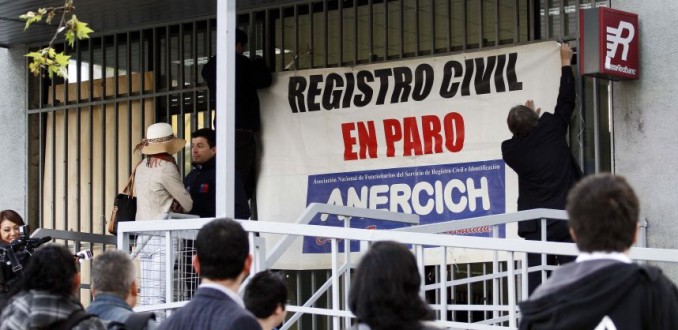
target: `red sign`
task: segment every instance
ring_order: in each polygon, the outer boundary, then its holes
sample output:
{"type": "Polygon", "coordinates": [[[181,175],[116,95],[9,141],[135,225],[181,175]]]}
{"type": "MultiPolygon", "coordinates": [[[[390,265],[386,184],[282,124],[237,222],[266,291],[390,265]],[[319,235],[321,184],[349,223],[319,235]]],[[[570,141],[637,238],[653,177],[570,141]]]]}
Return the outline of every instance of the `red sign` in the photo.
{"type": "Polygon", "coordinates": [[[580,35],[581,39],[580,52],[580,74],[589,75],[612,80],[625,80],[638,79],[640,74],[639,65],[639,37],[638,18],[637,14],[630,13],[603,7],[580,10],[580,35]]]}

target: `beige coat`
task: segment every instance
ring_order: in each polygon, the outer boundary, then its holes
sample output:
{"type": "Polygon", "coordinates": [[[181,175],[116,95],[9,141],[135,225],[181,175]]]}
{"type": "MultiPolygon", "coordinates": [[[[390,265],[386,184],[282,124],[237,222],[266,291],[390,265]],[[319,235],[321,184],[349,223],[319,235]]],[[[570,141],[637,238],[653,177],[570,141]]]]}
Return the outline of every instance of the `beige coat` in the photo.
{"type": "Polygon", "coordinates": [[[171,206],[174,199],[176,199],[186,212],[191,210],[193,203],[190,194],[186,191],[177,168],[173,163],[161,160],[157,166],[152,168],[147,166],[145,160],[139,164],[136,170],[134,186],[134,192],[137,197],[137,207],[136,220],[156,220],[161,219],[162,213],[169,212],[171,206]]]}

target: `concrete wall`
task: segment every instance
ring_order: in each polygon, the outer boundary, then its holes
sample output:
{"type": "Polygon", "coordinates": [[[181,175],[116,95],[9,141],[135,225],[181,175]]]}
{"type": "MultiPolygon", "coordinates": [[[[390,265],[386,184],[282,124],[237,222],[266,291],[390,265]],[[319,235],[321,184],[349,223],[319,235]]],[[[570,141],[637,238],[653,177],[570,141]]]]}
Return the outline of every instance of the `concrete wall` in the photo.
{"type": "MultiPolygon", "coordinates": [[[[641,77],[638,81],[614,83],[614,128],[616,173],[625,176],[633,186],[641,201],[641,218],[645,218],[649,223],[648,232],[648,243],[650,247],[678,249],[678,176],[675,172],[678,168],[677,126],[678,122],[678,44],[678,31],[673,23],[675,14],[678,9],[678,1],[633,1],[612,1],[613,8],[639,14],[641,58],[641,77]]],[[[678,265],[660,265],[674,282],[678,282],[678,265]]]]}
{"type": "Polygon", "coordinates": [[[25,61],[23,47],[8,49],[0,48],[0,174],[0,209],[14,209],[25,218],[26,213],[27,189],[27,144],[26,87],[25,61]]]}

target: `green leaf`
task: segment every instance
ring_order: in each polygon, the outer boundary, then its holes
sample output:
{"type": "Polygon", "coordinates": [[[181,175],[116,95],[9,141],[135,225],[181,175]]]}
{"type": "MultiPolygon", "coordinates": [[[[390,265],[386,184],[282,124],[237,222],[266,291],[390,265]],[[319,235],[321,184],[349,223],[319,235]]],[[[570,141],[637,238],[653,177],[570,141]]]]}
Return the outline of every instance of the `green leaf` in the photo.
{"type": "Polygon", "coordinates": [[[69,29],[70,30],[67,30],[65,34],[65,38],[69,45],[69,46],[73,47],[75,39],[75,35],[73,31],[69,29]]]}
{"type": "Polygon", "coordinates": [[[56,63],[60,66],[63,67],[64,67],[68,66],[69,60],[71,56],[69,55],[65,55],[62,51],[61,53],[57,53],[54,58],[56,63]]]}

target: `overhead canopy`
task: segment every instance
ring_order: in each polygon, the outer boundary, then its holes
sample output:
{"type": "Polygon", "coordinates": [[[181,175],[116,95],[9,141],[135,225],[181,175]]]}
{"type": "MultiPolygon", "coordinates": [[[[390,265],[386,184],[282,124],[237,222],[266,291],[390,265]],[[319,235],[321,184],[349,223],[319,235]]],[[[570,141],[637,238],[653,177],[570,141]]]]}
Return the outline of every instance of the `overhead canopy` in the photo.
{"type": "MultiPolygon", "coordinates": [[[[90,27],[97,33],[120,31],[136,28],[201,17],[216,16],[217,6],[216,0],[84,0],[74,0],[77,17],[82,21],[89,23],[90,27]]],[[[64,0],[0,0],[0,47],[8,47],[23,44],[30,44],[41,43],[49,41],[55,32],[55,27],[42,23],[32,25],[30,29],[24,31],[25,22],[19,19],[19,16],[29,11],[34,11],[39,8],[63,6],[64,0]]],[[[291,2],[291,1],[257,0],[237,0],[237,9],[241,10],[265,5],[272,3],[291,2]]]]}

